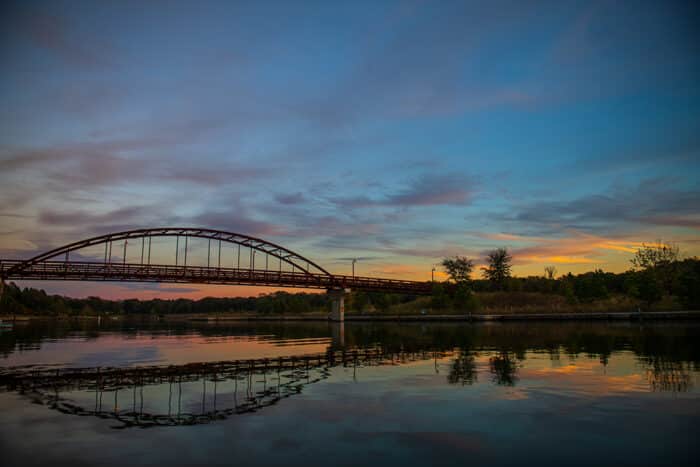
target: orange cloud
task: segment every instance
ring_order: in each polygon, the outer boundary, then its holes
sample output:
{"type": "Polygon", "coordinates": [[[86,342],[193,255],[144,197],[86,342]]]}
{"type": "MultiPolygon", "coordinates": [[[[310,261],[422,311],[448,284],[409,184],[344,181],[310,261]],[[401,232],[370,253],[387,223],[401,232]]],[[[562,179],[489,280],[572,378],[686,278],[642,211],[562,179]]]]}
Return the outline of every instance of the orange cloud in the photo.
{"type": "Polygon", "coordinates": [[[502,242],[510,242],[526,245],[516,247],[511,249],[516,263],[521,265],[537,263],[542,264],[599,264],[606,251],[633,253],[643,244],[638,240],[614,239],[588,234],[582,232],[569,230],[569,236],[562,238],[548,238],[536,236],[528,236],[506,233],[474,233],[476,237],[502,242]]]}
{"type": "Polygon", "coordinates": [[[536,237],[528,237],[519,235],[503,233],[476,233],[479,237],[491,240],[504,241],[529,241],[538,240],[542,238],[536,237]]]}
{"type": "MultiPolygon", "coordinates": [[[[584,233],[577,231],[567,231],[571,235],[563,238],[547,239],[532,237],[533,245],[512,249],[515,264],[520,266],[533,265],[543,266],[549,264],[582,265],[596,264],[609,269],[623,270],[628,267],[628,257],[623,260],[619,257],[620,253],[630,254],[635,252],[637,248],[642,247],[642,242],[636,239],[630,239],[608,238],[584,233]],[[611,252],[616,256],[610,256],[611,252]]],[[[520,237],[521,241],[526,241],[528,237],[520,237]]]]}
{"type": "MultiPolygon", "coordinates": [[[[415,265],[401,264],[382,264],[367,271],[366,275],[376,277],[400,278],[405,279],[420,280],[422,281],[430,278],[430,268],[424,268],[415,265]]],[[[363,275],[361,272],[357,275],[363,275]]],[[[438,272],[436,269],[436,275],[438,272]]]]}
{"type": "Polygon", "coordinates": [[[584,257],[567,256],[555,255],[550,256],[520,256],[519,258],[526,261],[539,263],[574,264],[591,264],[600,263],[598,261],[584,257]]]}

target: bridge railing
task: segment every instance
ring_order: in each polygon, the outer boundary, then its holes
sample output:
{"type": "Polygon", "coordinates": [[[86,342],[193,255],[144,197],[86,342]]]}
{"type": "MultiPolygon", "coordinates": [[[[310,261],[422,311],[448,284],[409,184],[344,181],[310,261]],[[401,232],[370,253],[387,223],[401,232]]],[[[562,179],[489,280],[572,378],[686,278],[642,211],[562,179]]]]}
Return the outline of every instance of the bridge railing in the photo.
{"type": "Polygon", "coordinates": [[[284,287],[328,289],[343,289],[421,294],[429,294],[433,290],[430,282],[424,282],[356,276],[316,274],[310,274],[306,272],[240,268],[229,268],[198,266],[92,262],[82,261],[45,261],[34,264],[15,273],[11,269],[22,261],[16,260],[0,260],[0,275],[7,280],[70,280],[143,282],[193,283],[240,285],[252,285],[284,287]]]}

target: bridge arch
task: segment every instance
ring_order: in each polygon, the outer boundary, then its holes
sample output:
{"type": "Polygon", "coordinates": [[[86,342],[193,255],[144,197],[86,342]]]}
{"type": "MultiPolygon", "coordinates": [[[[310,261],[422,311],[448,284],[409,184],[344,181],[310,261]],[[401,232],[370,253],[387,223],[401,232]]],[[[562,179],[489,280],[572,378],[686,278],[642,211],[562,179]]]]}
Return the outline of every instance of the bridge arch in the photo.
{"type": "Polygon", "coordinates": [[[179,237],[208,239],[238,245],[258,251],[277,258],[282,262],[289,264],[293,268],[310,275],[324,275],[333,277],[328,271],[309,259],[291,250],[271,242],[259,238],[237,233],[211,229],[199,228],[164,227],[160,228],[139,229],[107,234],[86,239],[62,246],[38,255],[15,265],[7,271],[8,275],[20,273],[24,270],[43,262],[85,248],[102,244],[106,245],[117,241],[135,239],[148,239],[158,237],[179,237]]]}

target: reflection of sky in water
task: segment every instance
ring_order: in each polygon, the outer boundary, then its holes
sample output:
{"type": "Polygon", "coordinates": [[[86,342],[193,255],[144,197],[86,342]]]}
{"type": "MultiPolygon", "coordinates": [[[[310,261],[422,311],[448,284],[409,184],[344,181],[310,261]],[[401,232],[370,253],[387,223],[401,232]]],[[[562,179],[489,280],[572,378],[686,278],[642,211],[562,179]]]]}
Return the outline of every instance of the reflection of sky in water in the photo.
{"type": "MultiPolygon", "coordinates": [[[[693,465],[699,454],[695,437],[700,430],[700,376],[696,362],[682,355],[698,355],[695,328],[615,328],[604,325],[570,327],[554,324],[537,328],[522,326],[471,329],[435,326],[408,328],[393,325],[346,328],[345,341],[416,346],[416,338],[427,348],[439,342],[473,331],[480,345],[461,351],[457,345],[448,357],[413,361],[398,365],[333,367],[327,376],[320,379],[318,370],[298,380],[300,391],[252,413],[230,416],[204,425],[113,430],[116,421],[63,414],[13,392],[0,392],[0,442],[4,465],[190,465],[213,464],[264,465],[305,465],[320,463],[335,465],[618,465],[693,465]],[[603,359],[597,351],[572,352],[574,339],[608,350],[603,359]],[[524,342],[534,350],[511,350],[524,342]]],[[[3,362],[53,362],[81,366],[102,362],[136,364],[141,362],[176,363],[312,353],[325,350],[332,340],[331,332],[300,332],[293,338],[286,336],[292,327],[272,332],[265,330],[256,336],[137,334],[126,337],[110,331],[90,340],[61,338],[42,342],[39,350],[13,353],[3,362]]],[[[230,408],[290,378],[272,373],[223,381],[201,380],[122,389],[116,394],[106,390],[99,400],[94,390],[62,391],[58,395],[90,411],[99,402],[103,410],[142,408],[146,412],[162,414],[186,413],[197,414],[230,408]]]]}
{"type": "MultiPolygon", "coordinates": [[[[651,392],[644,369],[630,351],[613,354],[606,367],[594,359],[562,357],[556,364],[529,352],[519,366],[517,383],[512,387],[494,384],[488,360],[498,354],[484,351],[476,357],[477,376],[473,385],[447,384],[453,357],[378,367],[334,367],[327,379],[304,385],[300,393],[253,413],[233,416],[204,425],[123,430],[109,430],[115,421],[59,414],[42,406],[32,405],[12,394],[0,394],[0,408],[5,416],[0,438],[13,441],[22,433],[44,448],[36,458],[67,465],[75,459],[118,466],[126,459],[137,459],[136,466],[160,461],[172,465],[225,462],[234,458],[239,465],[305,465],[309,462],[332,461],[334,465],[358,465],[381,462],[388,465],[463,465],[467,463],[503,465],[607,465],[615,459],[627,459],[619,465],[684,465],[698,453],[693,440],[698,423],[698,372],[692,374],[695,386],[685,393],[651,392]]],[[[246,399],[248,380],[217,382],[215,400],[213,381],[193,381],[182,384],[182,399],[179,403],[177,384],[148,386],[142,390],[121,389],[117,400],[120,411],[139,407],[142,396],[146,412],[172,413],[198,413],[227,408],[246,399]]],[[[60,394],[90,408],[96,403],[94,391],[60,394]]],[[[251,383],[258,389],[276,384],[275,376],[254,375],[251,383]]],[[[31,452],[22,441],[8,449],[9,459],[31,452]]],[[[104,393],[104,408],[114,407],[114,392],[104,393]]]]}
{"type": "Polygon", "coordinates": [[[290,355],[320,353],[326,350],[331,338],[286,340],[275,339],[270,336],[234,336],[206,337],[195,334],[174,336],[166,335],[140,335],[127,337],[117,334],[105,333],[96,338],[75,337],[42,342],[40,347],[13,353],[0,362],[5,366],[42,365],[63,365],[74,367],[147,365],[156,364],[184,364],[190,362],[199,362],[273,357],[290,355]]]}

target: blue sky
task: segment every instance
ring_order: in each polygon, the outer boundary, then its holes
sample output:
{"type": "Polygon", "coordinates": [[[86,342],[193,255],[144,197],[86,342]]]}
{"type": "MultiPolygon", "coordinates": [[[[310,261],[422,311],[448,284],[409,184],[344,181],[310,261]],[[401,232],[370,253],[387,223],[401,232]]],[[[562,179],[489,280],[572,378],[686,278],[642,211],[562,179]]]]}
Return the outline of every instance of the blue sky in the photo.
{"type": "MultiPolygon", "coordinates": [[[[349,272],[348,257],[361,257],[360,272],[369,275],[426,279],[434,263],[446,255],[463,254],[479,259],[487,249],[505,245],[514,252],[517,275],[540,274],[545,265],[554,264],[561,273],[601,268],[614,271],[628,269],[631,252],[641,243],[659,239],[678,243],[685,255],[699,254],[700,202],[700,13],[696,2],[466,2],[286,2],[60,2],[4,2],[0,12],[0,257],[26,257],[44,249],[95,234],[124,228],[175,225],[219,228],[262,237],[295,249],[337,272],[349,272]]],[[[134,292],[114,286],[109,295],[120,296],[134,292]]],[[[55,291],[79,294],[68,286],[49,286],[55,291]]]]}

